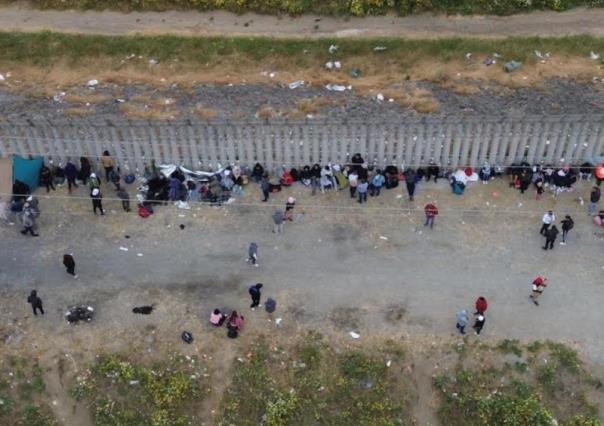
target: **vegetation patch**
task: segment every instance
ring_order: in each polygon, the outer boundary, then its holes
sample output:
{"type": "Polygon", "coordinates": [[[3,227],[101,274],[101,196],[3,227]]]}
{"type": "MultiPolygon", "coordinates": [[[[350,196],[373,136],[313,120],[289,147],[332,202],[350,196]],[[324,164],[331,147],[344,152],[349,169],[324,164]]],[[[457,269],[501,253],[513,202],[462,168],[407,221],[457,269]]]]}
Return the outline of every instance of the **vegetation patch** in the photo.
{"type": "Polygon", "coordinates": [[[370,352],[350,349],[340,352],[326,343],[322,337],[315,333],[309,333],[302,344],[292,349],[272,348],[262,341],[253,347],[246,358],[235,361],[232,383],[225,396],[221,425],[253,425],[263,422],[268,425],[310,424],[325,425],[353,424],[362,425],[402,425],[411,423],[407,402],[411,393],[409,387],[401,378],[400,364],[405,351],[395,345],[388,345],[381,349],[370,352]]]}
{"type": "Polygon", "coordinates": [[[76,400],[86,400],[90,405],[94,423],[99,426],[120,425],[130,425],[177,426],[197,423],[194,407],[200,404],[209,391],[209,382],[207,370],[196,357],[173,355],[163,362],[147,365],[132,362],[126,358],[118,355],[104,355],[98,359],[97,363],[84,374],[77,377],[77,382],[69,391],[76,400]]]}
{"type": "Polygon", "coordinates": [[[46,394],[46,387],[43,377],[44,371],[38,363],[21,357],[9,357],[5,359],[0,359],[0,425],[54,426],[58,424],[48,405],[44,401],[46,394]]]}
{"type": "Polygon", "coordinates": [[[600,7],[604,6],[603,0],[502,0],[498,1],[488,0],[31,0],[33,5],[40,8],[63,9],[109,9],[129,11],[142,11],[146,10],[159,11],[178,9],[187,9],[204,10],[221,9],[239,13],[252,11],[267,14],[280,14],[284,13],[294,15],[305,13],[311,13],[325,15],[352,15],[356,16],[377,15],[393,12],[403,15],[427,12],[458,14],[488,14],[505,15],[536,10],[546,10],[563,11],[577,6],[600,7]]]}

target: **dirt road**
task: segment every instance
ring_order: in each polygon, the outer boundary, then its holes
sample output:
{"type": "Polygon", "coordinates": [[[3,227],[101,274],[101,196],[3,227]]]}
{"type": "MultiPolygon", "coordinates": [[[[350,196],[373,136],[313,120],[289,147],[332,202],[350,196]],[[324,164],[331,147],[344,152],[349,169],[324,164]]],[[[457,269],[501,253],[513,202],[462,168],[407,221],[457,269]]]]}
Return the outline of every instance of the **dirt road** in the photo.
{"type": "Polygon", "coordinates": [[[109,11],[98,12],[92,11],[44,11],[15,6],[0,8],[0,27],[5,31],[28,31],[49,30],[61,32],[116,35],[137,33],[148,34],[168,33],[201,36],[259,36],[305,38],[336,37],[401,37],[414,38],[465,37],[554,36],[589,34],[596,36],[604,36],[604,9],[576,9],[565,13],[541,12],[505,17],[487,16],[435,16],[426,14],[409,17],[390,16],[340,19],[307,15],[300,17],[280,17],[251,14],[237,15],[221,11],[201,13],[192,11],[125,13],[109,11]]]}

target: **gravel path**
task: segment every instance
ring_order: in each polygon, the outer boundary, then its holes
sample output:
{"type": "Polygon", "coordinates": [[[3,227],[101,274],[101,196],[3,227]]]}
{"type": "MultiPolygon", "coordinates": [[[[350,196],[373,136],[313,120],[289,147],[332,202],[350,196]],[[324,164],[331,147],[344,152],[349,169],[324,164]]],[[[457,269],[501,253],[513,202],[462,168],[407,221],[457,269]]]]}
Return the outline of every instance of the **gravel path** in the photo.
{"type": "Polygon", "coordinates": [[[27,31],[50,30],[62,32],[99,34],[166,33],[193,35],[233,35],[306,38],[313,37],[365,37],[388,36],[418,38],[431,38],[456,36],[473,37],[538,36],[558,36],[582,34],[604,35],[604,9],[575,9],[564,13],[540,12],[506,17],[486,16],[435,16],[427,14],[408,17],[389,16],[339,19],[307,15],[299,17],[280,17],[250,14],[237,15],[220,11],[202,13],[193,11],[149,12],[141,13],[135,12],[127,14],[109,11],[97,12],[35,10],[25,7],[7,6],[0,9],[0,25],[4,31],[27,31]]]}

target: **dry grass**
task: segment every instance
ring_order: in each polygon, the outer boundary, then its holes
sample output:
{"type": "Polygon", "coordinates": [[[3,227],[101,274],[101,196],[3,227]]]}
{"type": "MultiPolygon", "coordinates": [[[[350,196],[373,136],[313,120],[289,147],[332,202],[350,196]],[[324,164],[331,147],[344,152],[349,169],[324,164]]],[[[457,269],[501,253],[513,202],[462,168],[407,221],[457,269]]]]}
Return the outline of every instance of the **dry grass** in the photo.
{"type": "Polygon", "coordinates": [[[131,104],[126,103],[120,105],[119,108],[120,112],[126,116],[131,118],[144,119],[159,120],[172,119],[176,118],[179,114],[179,112],[174,110],[160,109],[154,109],[147,107],[131,104]]]}
{"type": "Polygon", "coordinates": [[[256,113],[256,117],[264,119],[268,119],[273,118],[279,115],[277,111],[272,107],[267,105],[266,105],[259,108],[256,113]]]}
{"type": "Polygon", "coordinates": [[[63,99],[65,102],[75,104],[97,104],[109,100],[109,96],[99,94],[94,92],[86,93],[73,93],[67,92],[63,99]]]}
{"type": "Polygon", "coordinates": [[[85,117],[89,116],[92,111],[90,109],[79,107],[76,107],[72,108],[68,108],[63,111],[63,114],[68,117],[85,117]]]}
{"type": "Polygon", "coordinates": [[[215,118],[218,114],[216,110],[211,108],[200,106],[198,106],[195,110],[196,113],[199,117],[203,119],[208,120],[215,118]]]}
{"type": "Polygon", "coordinates": [[[301,101],[296,102],[296,107],[299,112],[305,115],[310,114],[315,114],[323,108],[334,105],[336,103],[331,99],[324,97],[320,96],[318,97],[310,98],[299,100],[301,101]]]}

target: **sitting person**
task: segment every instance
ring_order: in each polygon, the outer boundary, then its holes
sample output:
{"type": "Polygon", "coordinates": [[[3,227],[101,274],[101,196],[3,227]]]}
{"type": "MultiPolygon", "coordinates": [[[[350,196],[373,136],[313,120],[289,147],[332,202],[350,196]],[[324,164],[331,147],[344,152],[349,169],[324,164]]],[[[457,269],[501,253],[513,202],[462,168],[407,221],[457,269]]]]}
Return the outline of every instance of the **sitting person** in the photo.
{"type": "Polygon", "coordinates": [[[289,171],[285,170],[281,176],[280,181],[281,185],[286,186],[290,186],[293,184],[294,180],[294,179],[290,173],[289,171]]]}
{"type": "Polygon", "coordinates": [[[230,330],[240,331],[243,329],[244,325],[244,318],[243,316],[238,314],[237,311],[233,311],[229,317],[227,321],[227,328],[230,330]]]}
{"type": "Polygon", "coordinates": [[[256,163],[252,171],[251,178],[252,182],[260,182],[265,173],[264,169],[260,163],[256,163]]]}
{"type": "Polygon", "coordinates": [[[216,309],[211,313],[210,318],[210,323],[215,326],[218,327],[222,326],[227,316],[218,309],[216,309]]]}

